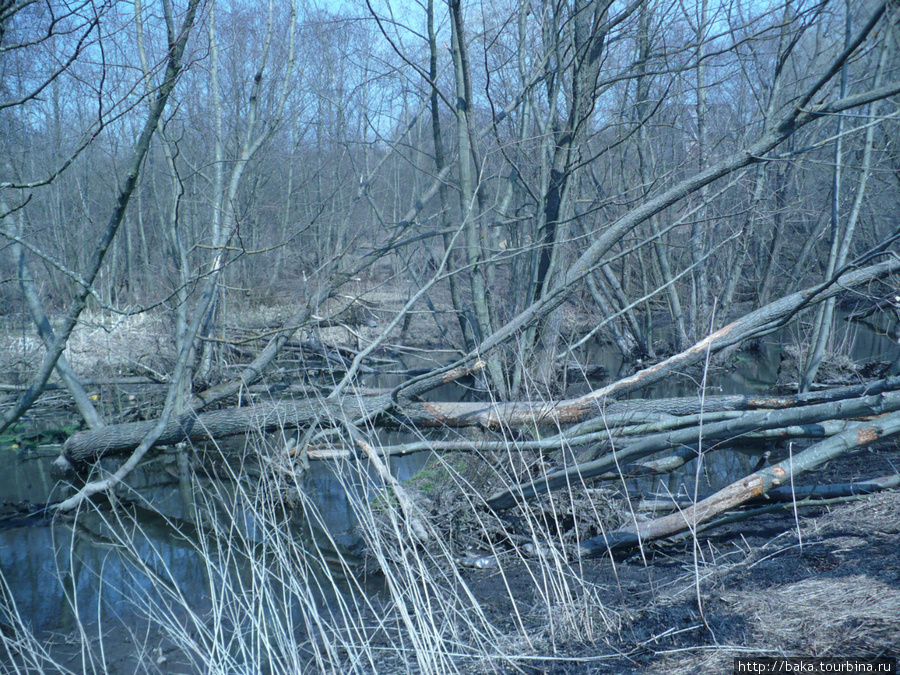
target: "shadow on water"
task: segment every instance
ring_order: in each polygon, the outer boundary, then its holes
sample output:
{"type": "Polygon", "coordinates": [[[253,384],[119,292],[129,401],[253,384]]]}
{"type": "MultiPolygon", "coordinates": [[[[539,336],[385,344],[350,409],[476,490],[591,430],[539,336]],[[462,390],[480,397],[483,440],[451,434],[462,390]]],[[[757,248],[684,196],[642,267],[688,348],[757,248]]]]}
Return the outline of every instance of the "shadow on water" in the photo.
{"type": "MultiPolygon", "coordinates": [[[[67,629],[76,626],[75,613],[83,620],[110,619],[122,612],[126,614],[152,586],[153,580],[130,565],[127,556],[122,556],[121,537],[128,537],[141,557],[146,557],[147,565],[161,564],[166,570],[176,571],[182,590],[199,601],[204,586],[200,567],[190,561],[193,555],[192,547],[172,529],[162,527],[151,519],[141,519],[140,528],[127,531],[129,524],[106,522],[95,511],[86,511],[75,518],[51,518],[37,514],[28,519],[17,518],[0,523],[0,562],[3,574],[15,597],[19,611],[34,629],[67,629]],[[100,606],[105,608],[103,613],[97,614],[100,606]],[[119,533],[111,531],[118,525],[119,533]]],[[[12,452],[4,453],[5,471],[0,472],[0,489],[7,504],[37,504],[62,497],[69,489],[57,485],[49,470],[50,462],[56,454],[52,449],[22,456],[12,452]]],[[[141,470],[134,481],[152,492],[165,493],[165,471],[158,465],[141,470]]]]}
{"type": "MultiPolygon", "coordinates": [[[[188,607],[199,615],[212,612],[211,590],[226,584],[252,586],[256,565],[265,564],[267,531],[273,522],[291,540],[290,549],[307,580],[301,602],[317,604],[323,611],[333,609],[337,594],[361,590],[375,598],[383,589],[383,580],[376,576],[349,580],[346,567],[358,562],[363,539],[357,529],[358,503],[372,498],[380,485],[376,474],[363,462],[312,462],[298,483],[303,499],[279,509],[280,497],[268,498],[260,493],[270,488],[261,477],[264,467],[251,458],[261,444],[278,453],[278,437],[252,438],[239,437],[193,449],[190,453],[174,449],[163,451],[129,475],[127,490],[117,492],[115,509],[105,502],[97,508],[86,508],[75,517],[51,518],[38,507],[68,497],[75,489],[51,473],[51,462],[60,453],[57,446],[26,451],[0,447],[0,571],[12,592],[18,612],[35,632],[72,630],[80,626],[137,626],[167,604],[173,617],[188,607]],[[190,455],[191,469],[186,468],[184,456],[190,455]]],[[[390,459],[391,471],[401,482],[415,475],[426,463],[429,453],[418,453],[390,459]]],[[[378,439],[384,444],[414,441],[413,435],[390,431],[378,439]]],[[[103,459],[103,470],[113,471],[123,459],[103,459]]],[[[297,596],[296,589],[271,589],[285,598],[297,596]]],[[[0,626],[13,624],[0,606],[0,626]]],[[[303,608],[285,607],[293,615],[303,608]]],[[[284,561],[275,561],[272,568],[284,567],[284,561]]],[[[277,587],[277,577],[267,582],[277,587]]]]}
{"type": "MultiPolygon", "coordinates": [[[[226,578],[241,579],[251,562],[225,554],[207,534],[210,530],[235,528],[250,546],[263,546],[268,523],[260,523],[252,507],[236,498],[236,472],[222,471],[223,457],[247,455],[247,440],[230,441],[235,446],[188,472],[183,453],[163,452],[131,475],[128,482],[137,500],[124,499],[118,508],[85,511],[75,519],[28,516],[22,505],[46,503],[72,490],[59,484],[50,471],[50,461],[59,451],[53,448],[27,453],[0,447],[0,567],[23,618],[35,631],[66,630],[78,624],[118,621],[131,626],[169,589],[200,615],[211,608],[211,588],[226,578]]],[[[293,540],[316,552],[309,559],[338,561],[329,569],[310,567],[309,584],[319,588],[313,601],[327,608],[336,600],[329,595],[346,572],[339,560],[353,560],[362,542],[356,523],[354,500],[370,499],[377,481],[370,476],[347,480],[347,465],[314,461],[302,479],[305,509],[270,514],[293,540]],[[316,574],[327,579],[318,584],[316,574]]],[[[663,478],[629,480],[624,488],[631,494],[646,490],[685,494],[714,490],[752,470],[759,448],[743,452],[710,453],[701,463],[663,478]]],[[[787,331],[763,339],[755,352],[737,354],[734,369],[712,371],[706,381],[709,394],[760,393],[771,389],[782,366],[783,346],[795,338],[787,331]]],[[[897,343],[887,335],[889,328],[842,323],[837,340],[855,361],[895,361],[898,356],[897,343]]],[[[628,367],[610,346],[598,343],[588,348],[584,361],[604,374],[603,378],[581,377],[568,393],[576,394],[622,376],[628,367]]],[[[683,374],[636,394],[645,397],[698,396],[701,389],[696,377],[683,374]]],[[[428,462],[429,452],[390,459],[393,473],[402,481],[414,475],[428,462]]],[[[463,400],[472,394],[462,386],[448,385],[432,393],[434,400],[463,400]]],[[[403,379],[400,375],[368,376],[365,386],[391,386],[403,379]]],[[[379,440],[388,445],[416,440],[410,435],[392,431],[379,440]]],[[[370,579],[364,590],[376,596],[380,588],[378,579],[370,579]]],[[[260,489],[258,464],[255,483],[249,490],[260,489]]]]}

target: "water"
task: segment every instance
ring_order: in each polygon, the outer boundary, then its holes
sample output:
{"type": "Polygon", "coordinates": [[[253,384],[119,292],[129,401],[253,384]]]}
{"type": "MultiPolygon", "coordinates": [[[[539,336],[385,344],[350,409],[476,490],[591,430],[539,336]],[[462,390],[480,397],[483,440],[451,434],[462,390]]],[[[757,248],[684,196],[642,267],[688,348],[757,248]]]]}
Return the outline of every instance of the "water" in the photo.
{"type": "MultiPolygon", "coordinates": [[[[762,338],[752,352],[739,352],[733,356],[728,369],[713,367],[707,374],[705,385],[708,395],[757,394],[769,392],[778,379],[780,369],[796,367],[795,361],[786,358],[786,346],[790,345],[793,351],[804,351],[810,347],[803,343],[796,326],[792,325],[762,338]]],[[[846,321],[847,311],[838,311],[835,323],[834,351],[861,365],[873,362],[894,363],[900,356],[898,344],[900,325],[891,315],[878,315],[871,317],[864,323],[846,321]]],[[[597,341],[587,347],[583,362],[590,366],[599,366],[606,375],[600,379],[579,377],[577,370],[570,374],[571,392],[575,395],[631,374],[642,366],[626,363],[614,345],[597,341]]],[[[630,398],[657,398],[691,396],[699,396],[704,382],[693,370],[689,373],[676,373],[666,379],[631,394],[630,398]]],[[[799,375],[786,370],[782,379],[797,380],[799,375]]],[[[669,339],[664,331],[656,339],[669,339]]]]}
{"type": "MultiPolygon", "coordinates": [[[[116,555],[118,541],[110,535],[110,524],[102,521],[95,512],[87,511],[76,519],[62,518],[53,520],[41,515],[5,522],[0,527],[0,568],[15,597],[19,610],[35,630],[72,628],[76,611],[82,616],[97,616],[99,607],[104,607],[104,617],[109,618],[120,608],[132,607],[152,585],[151,579],[130,567],[126,557],[116,555]],[[70,600],[77,597],[77,609],[70,600]]],[[[200,568],[191,562],[193,555],[192,546],[165,524],[161,516],[155,515],[141,519],[142,531],[134,533],[135,548],[143,559],[171,571],[180,587],[199,604],[204,586],[200,568]]],[[[49,471],[50,463],[59,451],[47,449],[25,454],[4,451],[5,471],[0,472],[0,493],[11,502],[39,504],[70,492],[70,488],[60,485],[49,471]]],[[[160,462],[138,471],[131,481],[164,503],[177,486],[160,485],[164,473],[160,462]]]]}
{"type": "MultiPolygon", "coordinates": [[[[242,509],[232,482],[217,479],[199,470],[192,485],[175,450],[148,461],[127,480],[141,498],[116,512],[130,516],[118,522],[108,521],[108,511],[85,511],[77,519],[16,516],[0,521],[0,570],[13,594],[18,610],[36,632],[71,629],[78,623],[121,621],[130,625],[154,597],[158,597],[160,583],[179,590],[187,604],[201,612],[210,606],[210,588],[224,572],[208,568],[209,558],[199,554],[197,487],[218,495],[218,504],[233,503],[229,509],[200,504],[200,516],[238,527],[250,542],[262,543],[267,525],[256,522],[252,508],[242,509]],[[131,553],[122,556],[122,537],[129,537],[131,553]]],[[[353,479],[349,466],[314,462],[303,480],[304,499],[308,499],[312,523],[299,517],[284,517],[284,530],[304,546],[332,552],[335,558],[353,559],[362,543],[357,526],[353,500],[371,499],[374,491],[364,475],[353,479]]],[[[43,504],[71,493],[49,470],[59,448],[46,448],[28,452],[0,446],[0,500],[4,504],[43,504]]],[[[753,452],[720,452],[667,477],[629,481],[625,487],[630,493],[645,490],[679,493],[714,490],[749,472],[757,459],[753,452]]],[[[739,355],[735,370],[712,370],[706,382],[709,394],[762,393],[772,388],[782,361],[783,344],[794,339],[790,329],[764,339],[758,352],[739,355]]],[[[895,361],[900,353],[887,320],[883,326],[840,325],[837,339],[855,361],[895,361]]],[[[639,393],[647,397],[699,395],[700,381],[680,374],[639,393]]],[[[625,374],[621,359],[611,346],[596,343],[586,352],[585,362],[604,367],[608,380],[625,374]]],[[[430,458],[428,452],[390,459],[391,471],[402,481],[416,474],[430,458]]],[[[458,385],[448,385],[433,393],[434,400],[459,400],[470,394],[458,385]]],[[[572,378],[571,396],[601,384],[605,380],[572,378]]],[[[365,386],[390,386],[400,381],[400,376],[369,376],[365,386]]],[[[386,445],[414,441],[410,435],[390,431],[379,440],[386,445]]],[[[246,439],[230,440],[223,456],[241,457],[246,439]]],[[[199,462],[205,467],[217,466],[221,476],[227,466],[212,448],[211,456],[199,462]]],[[[240,576],[242,560],[221,563],[240,576]]],[[[333,601],[324,590],[316,600],[326,606],[333,601]]],[[[377,581],[372,580],[371,592],[377,593],[377,581]]],[[[331,580],[344,572],[331,570],[331,580]]],[[[9,621],[0,614],[0,623],[9,621]]]]}

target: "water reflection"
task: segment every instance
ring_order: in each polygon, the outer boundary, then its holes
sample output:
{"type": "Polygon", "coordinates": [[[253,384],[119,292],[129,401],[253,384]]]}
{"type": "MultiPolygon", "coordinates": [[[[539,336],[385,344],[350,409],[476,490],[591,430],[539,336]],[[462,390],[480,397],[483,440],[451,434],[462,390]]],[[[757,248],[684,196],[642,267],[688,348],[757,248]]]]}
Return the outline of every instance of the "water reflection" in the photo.
{"type": "MultiPolygon", "coordinates": [[[[362,463],[314,462],[302,479],[302,500],[294,512],[270,512],[262,522],[251,490],[261,489],[258,480],[255,486],[238,486],[237,471],[228,469],[226,460],[253,454],[244,438],[222,449],[208,448],[209,456],[200,462],[189,452],[168,452],[143,465],[127,481],[144,502],[113,510],[85,511],[76,519],[19,519],[0,522],[0,570],[14,593],[19,609],[36,631],[71,628],[76,624],[116,619],[131,623],[170,592],[200,614],[209,609],[219,583],[253,583],[252,562],[223,549],[224,543],[208,533],[214,529],[237,532],[250,548],[266,551],[272,527],[313,552],[295,561],[300,579],[317,590],[311,602],[329,612],[336,584],[347,588],[355,581],[347,578],[339,560],[351,558],[363,541],[355,526],[358,503],[371,499],[380,482],[362,463]],[[337,562],[330,570],[315,562],[323,558],[337,562]]],[[[712,491],[751,471],[760,448],[744,452],[711,452],[684,470],[664,477],[629,479],[624,487],[631,494],[647,491],[687,495],[712,491]]],[[[48,466],[57,449],[25,456],[3,447],[0,451],[0,491],[6,504],[43,503],[72,489],[57,483],[48,466]]],[[[734,370],[712,372],[707,383],[710,393],[757,393],[769,390],[778,376],[783,344],[795,338],[789,331],[763,339],[755,353],[738,355],[734,370]]],[[[852,359],[897,361],[899,351],[891,333],[893,321],[880,325],[847,324],[839,320],[836,343],[845,345],[852,359]]],[[[588,348],[583,361],[604,371],[604,378],[571,377],[573,395],[623,375],[627,366],[612,346],[596,343],[588,348]]],[[[634,396],[654,397],[699,395],[700,383],[684,374],[654,385],[634,396]]],[[[402,481],[416,474],[431,457],[428,452],[390,459],[391,471],[402,481]]],[[[462,386],[448,385],[433,393],[434,400],[456,401],[470,395],[462,386]]],[[[419,440],[404,432],[383,432],[377,441],[392,445],[419,440]]],[[[369,375],[366,386],[390,386],[401,381],[404,375],[369,375]]],[[[295,603],[280,620],[298,622],[302,607],[295,603]]],[[[284,597],[297,597],[293,590],[285,589],[284,597]]]]}
{"type": "MultiPolygon", "coordinates": [[[[303,501],[293,512],[278,510],[277,501],[266,500],[257,492],[264,489],[258,473],[240,485],[219,467],[218,480],[197,475],[187,487],[174,469],[181,462],[174,451],[150,461],[128,478],[133,492],[125,492],[122,497],[140,495],[140,501],[121,501],[116,507],[86,508],[75,517],[48,518],[40,516],[5,521],[0,527],[0,570],[12,591],[19,610],[35,631],[72,629],[79,625],[122,623],[129,626],[177,597],[172,612],[189,607],[200,616],[212,608],[210,591],[231,584],[252,586],[257,571],[252,566],[266,563],[273,519],[290,544],[295,564],[303,566],[311,587],[304,600],[327,608],[337,592],[350,590],[341,560],[351,560],[361,540],[355,529],[353,502],[373,492],[367,475],[335,477],[339,465],[316,461],[302,481],[303,501]],[[323,560],[335,563],[329,570],[323,560]]],[[[44,502],[54,489],[61,497],[67,488],[55,484],[47,469],[51,457],[47,454],[18,459],[1,474],[0,487],[11,501],[44,502]]],[[[422,459],[401,457],[396,468],[401,475],[413,475],[422,459]]],[[[299,609],[286,603],[285,609],[295,614],[299,609]]],[[[274,561],[274,569],[285,563],[274,561]]],[[[1,615],[0,622],[11,623],[1,615]]]]}
{"type": "Polygon", "coordinates": [[[658,493],[662,495],[687,496],[704,495],[718,490],[728,485],[738,478],[749,475],[765,448],[751,450],[740,450],[730,449],[703,453],[699,462],[695,460],[681,469],[659,476],[649,476],[628,478],[624,483],[628,495],[658,493]]]}
{"type": "Polygon", "coordinates": [[[193,545],[169,531],[162,532],[143,521],[141,527],[111,534],[111,524],[101,520],[97,513],[85,512],[76,521],[59,519],[52,523],[36,522],[31,525],[0,530],[0,568],[13,593],[20,611],[34,630],[74,628],[79,622],[86,624],[117,618],[125,620],[156,595],[160,583],[172,583],[198,608],[203,608],[206,585],[193,545]],[[129,548],[123,546],[122,537],[128,537],[129,548]]]}

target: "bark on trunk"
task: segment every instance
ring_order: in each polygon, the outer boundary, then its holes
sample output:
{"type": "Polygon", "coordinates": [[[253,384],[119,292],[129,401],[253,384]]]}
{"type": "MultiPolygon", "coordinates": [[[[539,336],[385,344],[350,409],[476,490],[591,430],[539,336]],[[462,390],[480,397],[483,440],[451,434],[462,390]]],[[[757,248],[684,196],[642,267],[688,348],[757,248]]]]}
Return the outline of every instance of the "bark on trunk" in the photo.
{"type": "Polygon", "coordinates": [[[767,493],[774,488],[791,484],[793,479],[850,450],[900,433],[900,412],[893,412],[876,420],[860,422],[844,432],[818,443],[780,463],[746,477],[732,484],[690,507],[664,517],[621,528],[613,533],[585,541],[579,548],[582,556],[600,555],[615,549],[630,548],[652,540],[695,529],[699,525],[728,510],[767,493]]]}
{"type": "MultiPolygon", "coordinates": [[[[724,438],[732,439],[741,434],[836,419],[879,415],[900,410],[900,392],[891,392],[860,398],[764,412],[749,412],[738,418],[706,425],[649,435],[592,461],[578,464],[510,488],[494,495],[486,501],[491,509],[505,509],[543,493],[573,485],[582,484],[627,463],[635,461],[665,449],[697,445],[701,439],[705,446],[724,438]]],[[[846,431],[831,438],[841,437],[846,431]]]]}
{"type": "MultiPolygon", "coordinates": [[[[843,483],[820,485],[810,485],[784,486],[772,489],[763,496],[747,503],[756,505],[760,504],[804,502],[808,505],[827,500],[866,495],[894,488],[900,486],[900,473],[851,483],[843,483]]],[[[672,511],[691,507],[696,502],[685,496],[672,496],[658,495],[640,500],[636,507],[636,511],[672,511]]],[[[699,499],[705,499],[712,495],[704,495],[699,499]]]]}
{"type": "MultiPolygon", "coordinates": [[[[204,413],[191,412],[171,420],[154,445],[168,445],[187,440],[203,441],[256,431],[307,426],[317,420],[333,420],[369,418],[391,411],[381,422],[387,426],[405,425],[423,428],[448,427],[476,427],[498,431],[540,424],[560,425],[584,420],[598,414],[598,408],[581,406],[579,398],[555,402],[483,403],[421,402],[398,405],[388,391],[350,393],[337,402],[321,397],[306,397],[294,400],[260,401],[251,406],[230,408],[204,413]]],[[[733,395],[707,398],[702,409],[706,416],[717,412],[804,409],[830,404],[836,406],[900,389],[900,376],[870,383],[790,396],[766,397],[733,395]]],[[[156,424],[155,420],[108,425],[101,429],[82,431],[69,438],[63,448],[63,455],[72,462],[81,463],[104,456],[133,450],[156,424]]],[[[658,426],[644,427],[649,432],[661,429],[663,420],[696,415],[700,412],[700,403],[696,396],[670,399],[611,401],[603,410],[602,427],[620,427],[655,420],[658,426]]],[[[575,427],[569,431],[570,435],[587,434],[591,429],[575,427]]],[[[715,432],[714,425],[707,425],[705,433],[715,432]]],[[[685,419],[684,424],[694,427],[696,421],[685,419]]],[[[448,381],[466,373],[462,371],[453,374],[448,381]]]]}

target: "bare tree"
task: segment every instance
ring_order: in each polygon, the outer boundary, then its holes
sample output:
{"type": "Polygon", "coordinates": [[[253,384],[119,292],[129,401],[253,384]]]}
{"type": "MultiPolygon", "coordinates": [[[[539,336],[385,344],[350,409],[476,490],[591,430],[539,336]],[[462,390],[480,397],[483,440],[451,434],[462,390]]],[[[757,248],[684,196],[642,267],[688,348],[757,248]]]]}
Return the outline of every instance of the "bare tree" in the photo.
{"type": "Polygon", "coordinates": [[[80,287],[70,303],[63,322],[30,386],[11,409],[6,412],[0,420],[0,430],[6,429],[26,411],[41,394],[79,319],[112,242],[122,222],[139,177],[141,166],[148,150],[159,119],[162,115],[182,67],[181,60],[196,16],[199,0],[190,0],[181,25],[176,32],[174,22],[170,22],[172,29],[169,33],[166,66],[162,80],[155,92],[149,112],[140,135],[136,141],[125,177],[105,229],[96,243],[80,287]]]}

